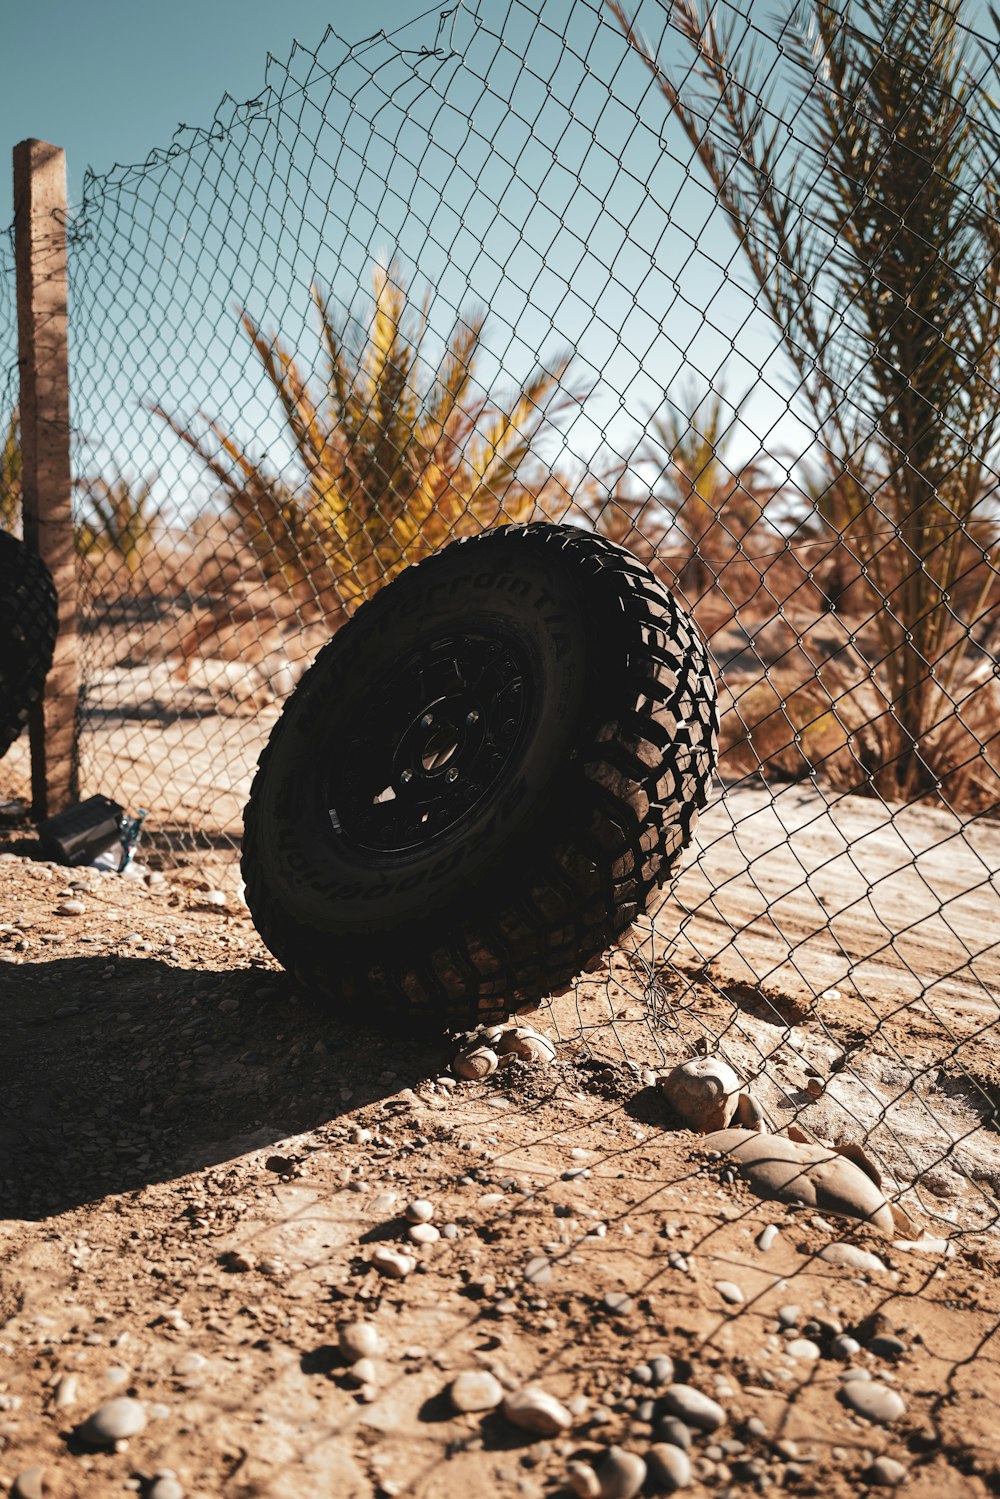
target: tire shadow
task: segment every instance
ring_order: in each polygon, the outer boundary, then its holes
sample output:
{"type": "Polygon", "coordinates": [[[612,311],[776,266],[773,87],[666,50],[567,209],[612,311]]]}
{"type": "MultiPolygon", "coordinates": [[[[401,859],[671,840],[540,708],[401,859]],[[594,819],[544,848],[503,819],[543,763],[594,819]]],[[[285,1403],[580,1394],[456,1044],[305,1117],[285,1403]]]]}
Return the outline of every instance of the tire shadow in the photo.
{"type": "Polygon", "coordinates": [[[347,1025],[305,1001],[287,976],[268,970],[207,971],[181,967],[153,958],[65,957],[0,967],[0,1217],[42,1219],[110,1194],[129,1193],[226,1160],[333,1121],[342,1113],[396,1093],[441,1069],[444,1058],[442,1036],[413,1036],[389,1020],[382,1031],[347,1025]]]}

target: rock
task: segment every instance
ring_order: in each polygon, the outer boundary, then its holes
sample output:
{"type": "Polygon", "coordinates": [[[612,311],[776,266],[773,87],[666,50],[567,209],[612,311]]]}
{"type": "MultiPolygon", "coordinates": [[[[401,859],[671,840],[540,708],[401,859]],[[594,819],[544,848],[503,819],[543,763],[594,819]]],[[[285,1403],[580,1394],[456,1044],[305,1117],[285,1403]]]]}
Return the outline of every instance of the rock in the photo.
{"type": "Polygon", "coordinates": [[[591,1466],[584,1462],[574,1462],[569,1465],[567,1472],[567,1480],[568,1486],[579,1499],[601,1499],[603,1492],[599,1478],[591,1466]]]}
{"type": "Polygon", "coordinates": [[[362,1357],[352,1364],[347,1373],[347,1377],[354,1385],[361,1386],[374,1385],[377,1380],[377,1371],[373,1360],[368,1357],[362,1357]]]}
{"type": "Polygon", "coordinates": [[[908,1345],[898,1337],[888,1334],[878,1334],[868,1342],[868,1351],[879,1357],[894,1360],[908,1351],[908,1345]]]}
{"type": "Polygon", "coordinates": [[[148,1492],[147,1499],[185,1499],[185,1492],[181,1483],[171,1474],[164,1474],[156,1477],[148,1492]]]}
{"type": "Polygon", "coordinates": [[[452,1407],[460,1413],[471,1413],[493,1410],[504,1400],[503,1388],[493,1374],[484,1370],[475,1370],[461,1372],[448,1388],[452,1407]]]}
{"type": "Polygon", "coordinates": [[[86,907],[84,903],[77,899],[67,899],[59,904],[56,909],[56,913],[62,915],[75,916],[84,914],[86,911],[86,907]]]}
{"type": "Polygon", "coordinates": [[[744,1294],[739,1286],[732,1282],[726,1281],[718,1281],[714,1283],[715,1288],[726,1302],[733,1305],[742,1304],[745,1299],[744,1294]]]}
{"type": "Polygon", "coordinates": [[[821,1355],[821,1349],[815,1342],[806,1338],[797,1338],[789,1341],[785,1346],[785,1352],[792,1358],[804,1360],[818,1360],[821,1355]]]}
{"type": "Polygon", "coordinates": [[[855,1245],[841,1242],[834,1242],[823,1247],[819,1252],[819,1257],[829,1263],[851,1269],[872,1273],[884,1272],[886,1267],[882,1260],[873,1253],[862,1249],[855,1245]]]}
{"type": "Polygon", "coordinates": [[[690,1385],[674,1384],[667,1387],[661,1395],[661,1406],[689,1426],[708,1432],[715,1431],[727,1421],[725,1410],[716,1402],[690,1385]]]}
{"type": "Polygon", "coordinates": [[[663,1354],[654,1356],[649,1359],[649,1366],[651,1373],[651,1382],[655,1387],[669,1384],[673,1381],[674,1373],[674,1367],[672,1359],[668,1356],[663,1354]]]}
{"type": "Polygon", "coordinates": [[[787,1304],[778,1309],[778,1320],[782,1328],[790,1329],[799,1327],[801,1319],[801,1308],[795,1304],[787,1304]]]}
{"type": "Polygon", "coordinates": [[[897,1486],[903,1483],[907,1477],[908,1471],[904,1465],[896,1460],[882,1455],[874,1461],[868,1470],[867,1476],[870,1483],[877,1486],[897,1486]]]}
{"type": "Polygon", "coordinates": [[[768,1252],[773,1245],[779,1234],[779,1230],[776,1224],[767,1224],[757,1237],[755,1242],[758,1249],[762,1252],[768,1252]]]}
{"type": "MultiPolygon", "coordinates": [[[[860,1145],[854,1142],[845,1142],[833,1145],[834,1150],[845,1158],[850,1160],[866,1173],[877,1187],[881,1187],[882,1181],[881,1173],[875,1164],[865,1152],[860,1145]]],[[[898,1221],[898,1215],[894,1210],[894,1220],[898,1221]]]]}
{"type": "Polygon", "coordinates": [[[612,1446],[606,1452],[596,1470],[600,1485],[600,1499],[634,1499],[645,1481],[647,1472],[646,1463],[636,1454],[617,1446],[612,1446]]]}
{"type": "Polygon", "coordinates": [[[764,1131],[764,1113],[762,1105],[747,1092],[741,1092],[738,1098],[734,1114],[735,1121],[740,1127],[760,1133],[764,1131]]]}
{"type": "Polygon", "coordinates": [[[528,1283],[537,1286],[543,1286],[551,1283],[553,1276],[552,1266],[546,1255],[532,1257],[528,1262],[523,1272],[524,1278],[528,1283]]]}
{"type": "Polygon", "coordinates": [[[467,1080],[478,1080],[488,1076],[497,1070],[499,1059],[496,1052],[485,1046],[476,1046],[458,1053],[452,1064],[452,1069],[458,1077],[467,1080]]]}
{"type": "Polygon", "coordinates": [[[146,1427],[146,1414],[143,1404],[139,1401],[126,1396],[121,1396],[104,1403],[78,1427],[77,1432],[81,1439],[93,1446],[111,1446],[120,1440],[125,1440],[141,1432],[146,1427]]]}
{"type": "Polygon", "coordinates": [[[428,1199],[417,1199],[406,1205],[405,1216],[411,1224],[420,1224],[429,1222],[434,1214],[434,1205],[428,1199]]]}
{"type": "Polygon", "coordinates": [[[412,1256],[383,1245],[378,1245],[371,1255],[371,1263],[377,1269],[379,1273],[390,1278],[403,1279],[414,1269],[416,1262],[412,1256]]]}
{"type": "Polygon", "coordinates": [[[553,1043],[546,1037],[526,1026],[517,1026],[502,1032],[497,1044],[497,1051],[500,1056],[513,1056],[521,1059],[546,1065],[554,1061],[556,1053],[553,1043]]]}
{"type": "Polygon", "coordinates": [[[880,1424],[888,1424],[898,1419],[905,1413],[906,1408],[904,1400],[896,1391],[875,1381],[867,1382],[855,1379],[841,1385],[840,1397],[854,1411],[868,1420],[880,1424]]]}
{"type": "Polygon", "coordinates": [[[681,1420],[671,1416],[664,1416],[657,1421],[654,1434],[658,1442],[678,1447],[686,1452],[691,1448],[692,1436],[690,1429],[681,1420]]]}
{"type": "Polygon", "coordinates": [[[36,1466],[24,1470],[16,1477],[11,1492],[14,1499],[44,1499],[51,1491],[47,1482],[47,1470],[42,1466],[36,1466]]]}
{"type": "Polygon", "coordinates": [[[561,1402],[537,1386],[527,1386],[506,1396],[503,1403],[503,1411],[508,1420],[521,1428],[546,1437],[556,1436],[571,1425],[572,1419],[569,1412],[561,1402]]]}
{"type": "Polygon", "coordinates": [[[692,1477],[691,1464],[686,1452],[680,1446],[667,1443],[657,1443],[650,1448],[646,1458],[649,1474],[656,1488],[665,1492],[670,1493],[690,1485],[692,1477]]]}
{"type": "Polygon", "coordinates": [[[741,1089],[740,1081],[734,1070],[718,1057],[698,1057],[678,1065],[666,1076],[660,1078],[659,1085],[672,1109],[693,1129],[702,1132],[725,1130],[734,1114],[741,1089]]]}
{"type": "Polygon", "coordinates": [[[860,1167],[835,1151],[809,1142],[773,1135],[762,1136],[748,1130],[722,1129],[708,1135],[704,1142],[705,1148],[718,1150],[732,1157],[754,1189],[762,1196],[803,1203],[824,1211],[865,1220],[890,1237],[895,1231],[891,1210],[881,1190],[860,1167]]]}
{"type": "Polygon", "coordinates": [[[628,1314],[631,1310],[633,1305],[632,1299],[626,1292],[611,1292],[603,1296],[601,1304],[603,1309],[612,1315],[621,1316],[628,1314]]]}
{"type": "Polygon", "coordinates": [[[383,1340],[374,1324],[360,1321],[344,1325],[338,1333],[338,1347],[341,1354],[347,1361],[353,1364],[359,1359],[372,1357],[381,1351],[383,1340]]]}
{"type": "Polygon", "coordinates": [[[66,1409],[72,1407],[78,1399],[79,1376],[71,1371],[60,1378],[54,1392],[54,1402],[56,1409],[66,1409]]]}
{"type": "Polygon", "coordinates": [[[419,1244],[425,1245],[437,1242],[440,1238],[440,1232],[433,1224],[425,1222],[411,1224],[407,1234],[411,1240],[419,1244]]]}
{"type": "Polygon", "coordinates": [[[836,1336],[831,1342],[830,1347],[831,1354],[837,1358],[846,1359],[855,1356],[860,1350],[861,1345],[857,1340],[846,1334],[836,1336]]]}

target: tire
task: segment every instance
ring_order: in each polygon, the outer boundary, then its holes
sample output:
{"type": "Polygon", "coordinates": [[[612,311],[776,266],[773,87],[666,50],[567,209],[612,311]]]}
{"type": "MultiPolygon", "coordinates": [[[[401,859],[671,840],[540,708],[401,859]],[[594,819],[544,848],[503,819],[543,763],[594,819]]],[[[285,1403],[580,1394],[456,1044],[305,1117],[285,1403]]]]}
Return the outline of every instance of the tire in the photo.
{"type": "Polygon", "coordinates": [[[261,757],[246,811],[242,868],[248,906],[265,945],[302,984],[355,1016],[376,1007],[462,1026],[500,1018],[565,988],[627,929],[674,870],[705,802],[716,759],[717,704],[706,652],[695,626],[650,572],[622,547],[575,527],[539,524],[501,528],[459,540],[408,570],[359,610],[322,651],[291,697],[261,757]]]}
{"type": "Polygon", "coordinates": [[[38,554],[24,543],[8,533],[0,531],[0,759],[4,756],[23,731],[31,708],[40,698],[52,659],[58,626],[56,593],[49,570],[38,554]]]}

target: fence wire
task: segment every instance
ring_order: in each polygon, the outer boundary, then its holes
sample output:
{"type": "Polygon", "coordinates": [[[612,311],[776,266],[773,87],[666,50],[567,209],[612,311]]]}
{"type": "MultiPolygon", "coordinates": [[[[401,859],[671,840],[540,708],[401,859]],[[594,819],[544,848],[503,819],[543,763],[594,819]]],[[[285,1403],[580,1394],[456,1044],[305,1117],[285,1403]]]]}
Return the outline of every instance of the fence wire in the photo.
{"type": "Polygon", "coordinates": [[[560,518],[627,545],[691,607],[712,649],[723,709],[719,784],[678,889],[554,1015],[561,1027],[643,1070],[709,1047],[747,1076],[771,1120],[831,1141],[864,1141],[901,1199],[962,1230],[1000,1218],[997,1134],[998,942],[997,416],[1000,238],[996,183],[998,42],[967,3],[801,0],[777,17],[724,0],[602,4],[592,0],[479,0],[348,46],[333,33],[268,64],[262,91],[134,165],[91,176],[70,221],[71,382],[83,619],[81,756],[84,787],[148,809],[151,842],[165,858],[237,848],[250,775],[283,701],[324,640],[376,589],[452,538],[507,521],[560,518]]]}

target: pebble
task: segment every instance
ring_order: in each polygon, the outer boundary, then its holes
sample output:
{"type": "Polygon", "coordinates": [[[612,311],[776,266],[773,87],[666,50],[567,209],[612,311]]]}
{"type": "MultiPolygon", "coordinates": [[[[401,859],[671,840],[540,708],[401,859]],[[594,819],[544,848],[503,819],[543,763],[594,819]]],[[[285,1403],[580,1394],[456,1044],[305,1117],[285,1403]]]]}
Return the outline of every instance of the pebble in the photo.
{"type": "Polygon", "coordinates": [[[901,1485],[907,1477],[907,1469],[903,1464],[889,1457],[881,1456],[874,1461],[868,1471],[868,1481],[874,1485],[887,1487],[901,1485]]]}
{"type": "Polygon", "coordinates": [[[716,1281],[715,1288],[727,1303],[736,1305],[744,1302],[745,1298],[741,1288],[731,1281],[716,1281]]]}
{"type": "Polygon", "coordinates": [[[504,1391],[496,1377],[489,1371],[463,1371],[455,1378],[449,1389],[451,1403],[455,1410],[461,1413],[469,1413],[493,1410],[504,1400],[504,1391]]]}
{"type": "Polygon", "coordinates": [[[408,1231],[409,1238],[416,1243],[425,1245],[437,1242],[440,1237],[440,1233],[436,1226],[427,1222],[419,1222],[411,1225],[408,1231]]]}
{"type": "Polygon", "coordinates": [[[855,1379],[842,1384],[841,1397],[854,1411],[870,1421],[882,1424],[891,1423],[903,1415],[906,1409],[905,1402],[897,1392],[876,1381],[867,1382],[855,1379]]]}
{"type": "Polygon", "coordinates": [[[408,1204],[405,1210],[405,1215],[410,1224],[421,1224],[429,1222],[434,1214],[434,1205],[427,1199],[417,1199],[408,1204]]]}
{"type": "Polygon", "coordinates": [[[879,1357],[889,1359],[895,1359],[908,1351],[908,1345],[902,1340],[894,1335],[880,1334],[872,1338],[868,1344],[868,1351],[879,1357]]]}
{"type": "Polygon", "coordinates": [[[227,905],[227,896],[223,891],[216,889],[211,889],[201,893],[200,899],[202,903],[210,906],[221,907],[227,905]]]}
{"type": "Polygon", "coordinates": [[[687,1425],[709,1432],[714,1431],[726,1422],[726,1413],[720,1405],[709,1397],[690,1386],[682,1384],[673,1384],[664,1389],[661,1399],[662,1406],[671,1414],[679,1418],[687,1425]]]}
{"type": "Polygon", "coordinates": [[[602,1298],[601,1304],[603,1309],[610,1314],[618,1316],[624,1315],[631,1311],[633,1304],[632,1298],[626,1292],[610,1292],[602,1298]]]}
{"type": "Polygon", "coordinates": [[[555,1436],[569,1427],[573,1421],[570,1413],[561,1402],[537,1386],[527,1386],[506,1396],[503,1403],[504,1415],[515,1425],[542,1436],[555,1436]]]}
{"type": "Polygon", "coordinates": [[[185,1492],[181,1483],[172,1475],[164,1474],[156,1477],[148,1492],[147,1499],[185,1499],[185,1492]]]}
{"type": "Polygon", "coordinates": [[[556,1053],[553,1043],[545,1036],[526,1026],[516,1026],[502,1032],[495,1048],[500,1056],[513,1056],[523,1060],[547,1065],[554,1061],[556,1053]]]}
{"type": "Polygon", "coordinates": [[[740,1080],[732,1068],[718,1057],[697,1057],[678,1065],[665,1077],[659,1078],[659,1085],[671,1107],[691,1128],[705,1133],[725,1129],[734,1115],[741,1090],[740,1080]]]}
{"type": "Polygon", "coordinates": [[[373,1360],[368,1357],[362,1357],[352,1364],[346,1375],[352,1383],[359,1386],[374,1385],[377,1380],[377,1371],[373,1360]]]}
{"type": "Polygon", "coordinates": [[[567,1471],[567,1478],[568,1486],[579,1499],[602,1499],[603,1492],[600,1480],[592,1467],[588,1463],[578,1461],[570,1464],[567,1471]]]}
{"type": "Polygon", "coordinates": [[[535,1286],[549,1284],[553,1278],[552,1266],[546,1255],[532,1257],[528,1262],[523,1272],[525,1280],[535,1286]]]}
{"type": "Polygon", "coordinates": [[[756,1246],[760,1251],[765,1252],[769,1251],[778,1236],[779,1232],[777,1225],[773,1224],[769,1224],[761,1231],[756,1240],[756,1246]]]}
{"type": "Polygon", "coordinates": [[[390,1278],[403,1279],[414,1269],[416,1262],[412,1256],[395,1250],[387,1246],[381,1245],[375,1248],[371,1257],[371,1263],[379,1273],[390,1278]]]}
{"type": "Polygon", "coordinates": [[[882,1260],[876,1255],[853,1244],[841,1242],[834,1242],[823,1247],[819,1252],[819,1258],[831,1264],[871,1273],[884,1272],[886,1267],[882,1260]]]}
{"type": "Polygon", "coordinates": [[[480,1046],[458,1053],[452,1064],[452,1069],[458,1077],[467,1080],[477,1080],[487,1077],[497,1070],[499,1059],[496,1052],[487,1047],[480,1046]]]}
{"type": "Polygon", "coordinates": [[[104,1403],[84,1421],[78,1429],[78,1435],[85,1441],[95,1446],[111,1446],[117,1441],[126,1439],[141,1432],[146,1427],[146,1412],[141,1402],[126,1396],[121,1396],[104,1403]]]}
{"type": "Polygon", "coordinates": [[[48,1491],[48,1486],[46,1482],[47,1470],[42,1466],[36,1466],[23,1470],[15,1479],[12,1491],[13,1499],[44,1499],[48,1491]]]}
{"type": "Polygon", "coordinates": [[[748,1093],[742,1092],[738,1099],[734,1117],[736,1121],[741,1127],[755,1130],[763,1126],[764,1112],[762,1105],[748,1093]]]}
{"type": "Polygon", "coordinates": [[[71,1372],[62,1376],[55,1387],[54,1398],[55,1407],[60,1410],[68,1408],[75,1404],[78,1398],[79,1376],[75,1373],[71,1372]]]}
{"type": "Polygon", "coordinates": [[[674,1373],[673,1361],[669,1356],[660,1354],[650,1358],[648,1363],[651,1373],[651,1383],[656,1386],[669,1384],[673,1381],[674,1373]]]}
{"type": "Polygon", "coordinates": [[[686,1452],[690,1449],[692,1441],[692,1434],[689,1428],[681,1421],[675,1417],[668,1416],[660,1418],[656,1425],[654,1434],[658,1442],[677,1447],[686,1452]]]}
{"type": "Polygon", "coordinates": [[[804,1338],[796,1338],[789,1341],[785,1346],[785,1351],[790,1357],[805,1360],[818,1360],[821,1355],[820,1347],[810,1339],[804,1338]]]}
{"type": "Polygon", "coordinates": [[[85,903],[77,899],[69,899],[60,903],[56,909],[56,914],[73,916],[85,914],[86,909],[85,903]]]}
{"type": "Polygon", "coordinates": [[[836,1357],[846,1359],[852,1357],[860,1352],[861,1345],[856,1339],[846,1334],[841,1334],[832,1339],[830,1346],[831,1353],[836,1357]]]}
{"type": "Polygon", "coordinates": [[[634,1499],[645,1482],[647,1471],[646,1462],[636,1454],[617,1446],[610,1446],[596,1469],[600,1485],[601,1499],[634,1499]]]}
{"type": "Polygon", "coordinates": [[[649,1473],[658,1488],[669,1493],[686,1487],[691,1484],[692,1476],[691,1464],[686,1452],[677,1445],[666,1443],[657,1443],[650,1448],[646,1459],[649,1473]]]}

